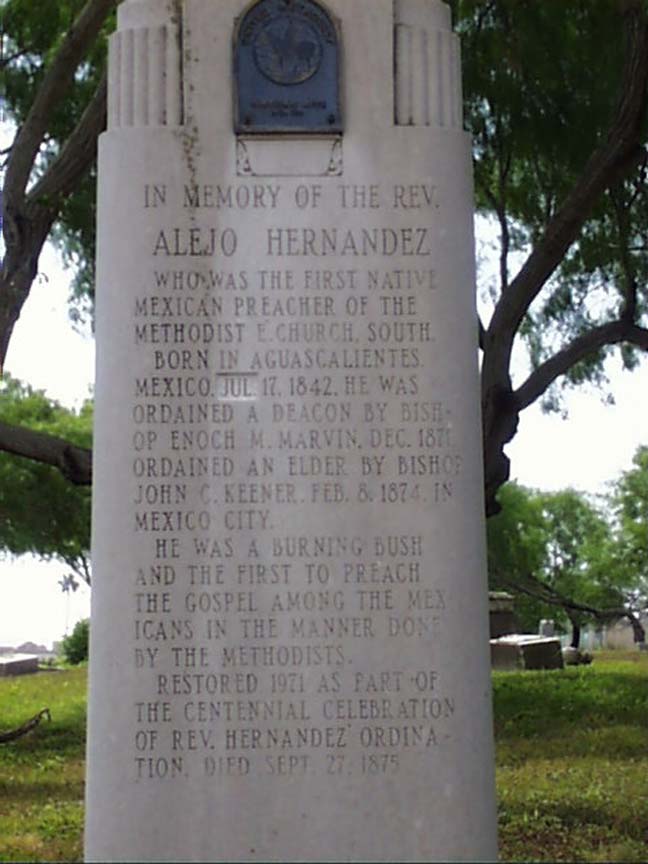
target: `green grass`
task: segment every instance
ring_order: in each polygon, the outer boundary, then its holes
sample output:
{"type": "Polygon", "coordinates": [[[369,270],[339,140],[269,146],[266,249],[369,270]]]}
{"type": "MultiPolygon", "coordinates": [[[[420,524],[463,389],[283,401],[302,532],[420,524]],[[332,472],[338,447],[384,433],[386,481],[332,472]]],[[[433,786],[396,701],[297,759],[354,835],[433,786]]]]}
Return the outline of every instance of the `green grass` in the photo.
{"type": "Polygon", "coordinates": [[[496,673],[494,677],[500,841],[501,858],[505,861],[537,861],[648,862],[648,656],[637,653],[598,655],[593,665],[554,672],[496,673]]]}
{"type": "MultiPolygon", "coordinates": [[[[494,677],[501,861],[648,862],[648,654],[598,654],[593,665],[556,672],[496,673],[494,677]]],[[[86,669],[76,669],[0,681],[0,729],[12,728],[45,707],[50,707],[53,719],[19,741],[0,747],[0,861],[80,861],[82,856],[83,786],[86,684],[86,669]]]]}
{"type": "Polygon", "coordinates": [[[51,710],[52,722],[44,721],[34,732],[15,742],[0,746],[0,861],[80,861],[82,856],[83,794],[86,702],[86,668],[48,672],[12,679],[0,679],[0,728],[4,730],[15,728],[46,706],[51,710]]]}

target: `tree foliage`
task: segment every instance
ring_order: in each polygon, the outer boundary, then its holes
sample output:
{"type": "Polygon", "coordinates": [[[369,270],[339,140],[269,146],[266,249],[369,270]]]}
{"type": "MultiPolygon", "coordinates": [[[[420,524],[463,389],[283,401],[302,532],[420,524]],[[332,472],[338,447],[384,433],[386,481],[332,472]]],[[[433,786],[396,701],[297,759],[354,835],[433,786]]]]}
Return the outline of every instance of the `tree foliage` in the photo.
{"type": "Polygon", "coordinates": [[[66,661],[73,665],[77,665],[88,660],[90,623],[89,619],[84,619],[77,622],[71,634],[65,637],[62,641],[61,647],[62,653],[66,661]]]}
{"type": "Polygon", "coordinates": [[[624,575],[610,567],[614,554],[611,529],[602,512],[585,497],[571,488],[557,493],[546,493],[538,496],[547,533],[546,560],[542,577],[548,589],[560,597],[577,601],[572,607],[564,603],[563,608],[572,628],[572,645],[579,647],[580,628],[598,617],[589,610],[616,610],[617,617],[621,617],[619,611],[625,609],[626,597],[624,575]],[[584,609],[574,608],[581,603],[584,609]]]}
{"type": "Polygon", "coordinates": [[[615,486],[612,502],[616,519],[619,544],[614,564],[617,569],[622,570],[638,605],[648,606],[648,446],[641,446],[633,458],[633,468],[623,473],[615,486]]]}
{"type": "MultiPolygon", "coordinates": [[[[31,553],[43,558],[61,560],[85,581],[90,582],[89,556],[90,542],[90,491],[88,487],[71,484],[56,467],[42,462],[22,458],[0,451],[0,550],[16,555],[31,553]]],[[[91,404],[86,402],[79,412],[70,411],[47,399],[43,393],[33,389],[6,375],[0,386],[0,416],[11,424],[28,427],[36,433],[47,434],[48,438],[61,439],[85,448],[90,447],[92,419],[91,404]]]]}
{"type": "MultiPolygon", "coordinates": [[[[34,103],[34,96],[43,82],[47,70],[61,48],[63,38],[73,25],[84,5],[83,0],[57,0],[48,5],[48,14],[39,14],[35,4],[29,0],[7,0],[3,6],[3,28],[5,35],[5,60],[3,65],[5,106],[17,122],[25,122],[34,103]]],[[[72,194],[62,195],[56,203],[58,211],[51,235],[63,252],[65,261],[74,265],[76,272],[73,289],[73,299],[76,309],[87,310],[88,300],[94,293],[94,266],[95,178],[94,157],[93,152],[77,175],[72,194]]],[[[66,93],[65,98],[53,106],[34,166],[33,179],[44,177],[81,121],[85,110],[100,86],[106,55],[105,35],[114,23],[114,14],[107,17],[100,36],[91,43],[74,73],[74,83],[66,93]]]]}
{"type": "Polygon", "coordinates": [[[648,19],[645,3],[619,0],[566,0],[560,3],[539,3],[532,0],[454,0],[454,10],[463,45],[467,121],[474,138],[475,172],[478,208],[496,217],[500,235],[499,281],[491,287],[492,316],[482,329],[482,380],[487,496],[492,509],[494,491],[509,475],[503,445],[515,435],[520,412],[540,398],[548,408],[557,405],[557,385],[603,380],[605,359],[616,345],[629,368],[636,363],[638,350],[648,349],[648,259],[645,241],[648,218],[646,176],[646,95],[648,19]],[[521,340],[527,349],[532,371],[525,378],[514,382],[510,363],[514,345],[521,340]]]}
{"type": "MultiPolygon", "coordinates": [[[[500,492],[501,510],[497,515],[488,520],[487,526],[489,587],[493,590],[512,591],[527,574],[541,573],[545,560],[546,532],[540,503],[532,491],[515,483],[507,483],[500,492]]],[[[540,599],[515,590],[516,602],[516,617],[523,632],[536,632],[540,619],[555,616],[555,609],[540,599]]]]}
{"type": "Polygon", "coordinates": [[[87,255],[93,228],[89,191],[98,135],[105,125],[106,105],[106,81],[104,72],[105,36],[116,4],[115,0],[58,0],[48,5],[47,15],[38,5],[25,0],[6,0],[2,7],[3,47],[3,107],[17,123],[17,131],[3,166],[3,192],[5,256],[0,274],[0,370],[4,365],[11,335],[38,270],[38,260],[43,244],[56,226],[55,234],[66,240],[67,253],[72,256],[82,248],[84,265],[91,268],[91,257],[87,255]]]}
{"type": "MultiPolygon", "coordinates": [[[[626,490],[630,473],[634,487],[639,479],[635,472],[626,472],[619,481],[613,494],[605,506],[598,506],[581,493],[571,489],[551,493],[534,491],[513,483],[507,484],[501,492],[502,510],[488,522],[489,575],[491,587],[512,591],[518,597],[517,612],[524,628],[534,633],[541,617],[556,617],[571,628],[574,647],[578,647],[581,627],[591,623],[600,626],[626,617],[632,624],[637,641],[644,641],[638,616],[648,607],[648,582],[645,578],[647,565],[630,545],[628,529],[633,533],[640,521],[632,517],[630,527],[624,521],[623,510],[627,504],[636,516],[635,488],[631,494],[626,490]],[[615,502],[622,518],[615,518],[611,505],[615,502]]],[[[639,471],[648,494],[648,457],[644,469],[639,471]]],[[[637,531],[636,535],[645,546],[645,532],[637,531]]],[[[648,515],[648,495],[645,499],[645,511],[648,515]]]]}
{"type": "MultiPolygon", "coordinates": [[[[530,0],[450,0],[455,24],[462,39],[467,124],[473,135],[478,209],[496,217],[500,234],[499,281],[491,289],[491,315],[481,326],[482,405],[487,509],[497,511],[496,494],[510,473],[504,447],[516,433],[520,413],[538,399],[555,406],[558,382],[575,384],[604,377],[604,361],[612,350],[620,350],[627,367],[636,363],[638,351],[648,349],[646,130],[648,66],[648,9],[642,0],[563,0],[553,3],[530,0]],[[514,381],[512,359],[514,347],[522,341],[528,352],[531,372],[514,381]]],[[[4,182],[6,262],[0,278],[0,366],[4,362],[13,327],[29,292],[45,237],[53,234],[81,268],[78,289],[92,296],[93,211],[92,198],[95,140],[105,121],[105,35],[114,25],[115,0],[52,0],[45,16],[32,0],[4,0],[5,56],[3,62],[8,108],[20,128],[7,156],[4,182]]],[[[78,481],[90,482],[90,467],[81,459],[72,472],[78,481]]],[[[0,449],[6,447],[6,430],[0,429],[0,449]]],[[[25,454],[39,459],[34,445],[25,454]]]]}

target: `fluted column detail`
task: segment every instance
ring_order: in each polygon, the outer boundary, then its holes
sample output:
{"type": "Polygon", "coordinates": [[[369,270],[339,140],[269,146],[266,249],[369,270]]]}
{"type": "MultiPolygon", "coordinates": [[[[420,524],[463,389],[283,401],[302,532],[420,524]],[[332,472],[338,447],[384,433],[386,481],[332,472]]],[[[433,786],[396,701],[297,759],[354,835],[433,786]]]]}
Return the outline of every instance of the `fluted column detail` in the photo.
{"type": "Polygon", "coordinates": [[[452,33],[449,8],[438,0],[395,0],[394,7],[395,17],[394,74],[395,125],[428,126],[451,129],[461,129],[463,120],[462,103],[460,46],[458,38],[452,33]]]}
{"type": "Polygon", "coordinates": [[[181,39],[178,24],[168,24],[150,27],[141,27],[119,30],[110,39],[109,56],[108,128],[179,126],[183,124],[182,93],[182,62],[181,39]]]}

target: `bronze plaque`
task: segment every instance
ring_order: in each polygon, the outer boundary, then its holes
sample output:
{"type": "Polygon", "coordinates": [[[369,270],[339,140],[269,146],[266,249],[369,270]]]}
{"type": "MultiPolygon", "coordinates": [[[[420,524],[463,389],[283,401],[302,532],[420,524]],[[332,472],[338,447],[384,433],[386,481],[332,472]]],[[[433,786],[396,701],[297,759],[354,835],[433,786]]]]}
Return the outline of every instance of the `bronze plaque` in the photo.
{"type": "Polygon", "coordinates": [[[235,128],[237,133],[340,133],[342,129],[340,98],[340,50],[338,26],[329,12],[313,0],[260,0],[239,22],[236,30],[234,58],[235,102],[235,128]]]}

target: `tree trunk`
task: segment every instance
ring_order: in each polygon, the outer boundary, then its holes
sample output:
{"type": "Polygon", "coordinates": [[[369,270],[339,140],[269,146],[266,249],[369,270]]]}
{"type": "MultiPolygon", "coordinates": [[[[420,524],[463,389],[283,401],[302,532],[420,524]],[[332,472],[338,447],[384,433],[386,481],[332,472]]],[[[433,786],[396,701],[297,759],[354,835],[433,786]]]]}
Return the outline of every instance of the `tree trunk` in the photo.
{"type": "Polygon", "coordinates": [[[5,200],[5,225],[6,253],[2,268],[0,268],[0,376],[3,369],[10,340],[14,328],[38,272],[39,257],[54,220],[54,215],[37,208],[27,208],[23,211],[17,212],[12,208],[10,201],[5,200]]]}
{"type": "Polygon", "coordinates": [[[634,641],[637,644],[645,643],[646,637],[645,629],[637,616],[632,613],[628,615],[633,631],[634,641]]]}
{"type": "MultiPolygon", "coordinates": [[[[601,346],[588,346],[578,340],[530,376],[526,385],[514,391],[510,373],[513,346],[523,321],[534,301],[580,235],[584,225],[603,193],[637,168],[643,154],[644,128],[648,74],[648,22],[642,0],[624,0],[622,22],[628,37],[624,68],[624,78],[616,111],[608,130],[595,147],[580,177],[552,218],[516,277],[502,286],[502,294],[486,331],[482,335],[482,404],[486,510],[488,516],[500,510],[496,497],[498,489],[508,480],[510,468],[504,447],[516,434],[520,412],[541,395],[555,378],[566,372],[581,358],[601,346]]],[[[634,325],[634,309],[626,308],[623,320],[614,323],[630,327],[631,335],[645,341],[646,333],[634,325]]]]}
{"type": "Polygon", "coordinates": [[[571,648],[580,649],[581,627],[579,622],[575,618],[570,618],[570,621],[572,628],[571,648]]]}

